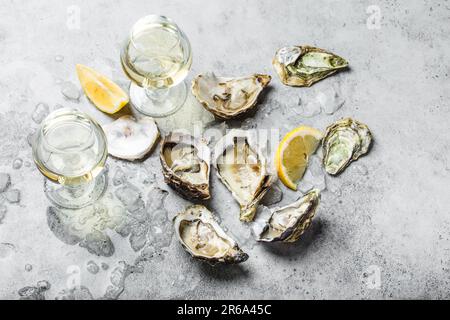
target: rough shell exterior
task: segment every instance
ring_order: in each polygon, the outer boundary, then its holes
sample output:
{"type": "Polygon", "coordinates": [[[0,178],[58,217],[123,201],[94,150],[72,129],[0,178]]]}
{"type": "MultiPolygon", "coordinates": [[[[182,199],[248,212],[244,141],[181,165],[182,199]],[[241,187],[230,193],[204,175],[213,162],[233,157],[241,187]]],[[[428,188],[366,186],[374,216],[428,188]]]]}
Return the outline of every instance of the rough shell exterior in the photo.
{"type": "Polygon", "coordinates": [[[236,78],[226,77],[216,77],[213,73],[199,74],[192,82],[192,93],[202,105],[205,109],[209,111],[217,118],[225,120],[234,118],[251,110],[257,105],[258,98],[265,87],[267,87],[271,80],[271,75],[257,74],[249,76],[236,78]],[[244,103],[241,99],[245,99],[244,103]]]}
{"type": "Polygon", "coordinates": [[[342,172],[351,162],[356,160],[368,152],[372,143],[372,135],[367,125],[350,118],[346,118],[337,121],[331,125],[327,127],[322,143],[323,151],[323,162],[325,170],[332,175],[336,175],[342,172]],[[337,164],[335,159],[340,160],[337,164]]]}
{"type": "Polygon", "coordinates": [[[320,201],[320,193],[318,189],[313,189],[304,196],[295,202],[282,208],[276,208],[271,210],[272,213],[261,233],[258,238],[258,241],[267,242],[274,242],[278,241],[287,242],[296,242],[300,237],[310,226],[314,217],[320,201]],[[283,221],[287,223],[281,227],[278,225],[276,226],[274,221],[278,219],[278,221],[284,217],[279,217],[284,214],[285,219],[293,217],[290,221],[283,221]]]}
{"type": "Polygon", "coordinates": [[[306,46],[299,46],[285,47],[278,50],[272,62],[273,65],[280,79],[285,85],[292,86],[308,87],[317,82],[347,67],[348,67],[348,62],[344,59],[328,51],[315,47],[304,45],[306,46]],[[303,61],[304,57],[308,57],[308,61],[303,61]]]}

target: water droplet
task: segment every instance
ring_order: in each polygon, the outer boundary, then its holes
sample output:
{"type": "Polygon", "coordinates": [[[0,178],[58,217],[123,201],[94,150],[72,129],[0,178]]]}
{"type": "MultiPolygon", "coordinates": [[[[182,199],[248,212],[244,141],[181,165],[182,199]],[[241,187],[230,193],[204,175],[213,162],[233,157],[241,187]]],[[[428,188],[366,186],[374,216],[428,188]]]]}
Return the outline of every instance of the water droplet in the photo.
{"type": "Polygon", "coordinates": [[[11,182],[11,179],[9,174],[7,173],[0,173],[0,193],[6,191],[6,189],[10,186],[11,182]]]}
{"type": "Polygon", "coordinates": [[[25,267],[25,271],[30,272],[32,271],[33,267],[31,264],[26,264],[25,267]]]}
{"type": "Polygon", "coordinates": [[[106,263],[102,262],[101,264],[101,268],[106,271],[107,270],[109,269],[109,265],[106,263]]]}
{"type": "Polygon", "coordinates": [[[14,170],[15,168],[16,170],[21,168],[23,164],[23,160],[21,158],[18,158],[14,159],[12,166],[14,170]]]}
{"type": "Polygon", "coordinates": [[[5,192],[5,194],[6,200],[10,203],[16,203],[20,202],[21,194],[20,195],[20,190],[16,189],[11,189],[5,192]]]}
{"type": "Polygon", "coordinates": [[[43,103],[38,103],[35,107],[35,109],[32,115],[32,119],[36,124],[40,124],[47,116],[49,113],[49,107],[47,104],[43,103]]]}
{"type": "Polygon", "coordinates": [[[55,61],[57,62],[61,62],[64,61],[64,56],[60,55],[56,55],[55,57],[55,61]]]}
{"type": "Polygon", "coordinates": [[[119,167],[117,167],[113,177],[113,185],[116,186],[117,186],[126,182],[126,176],[122,169],[119,167]]]}
{"type": "Polygon", "coordinates": [[[37,285],[38,289],[42,292],[49,290],[51,286],[49,282],[46,280],[42,280],[37,283],[37,285]]]}
{"type": "Polygon", "coordinates": [[[77,101],[80,99],[80,91],[77,87],[76,85],[71,82],[64,82],[61,87],[61,92],[66,98],[70,100],[77,101]]]}
{"type": "Polygon", "coordinates": [[[92,274],[96,274],[98,273],[100,269],[99,266],[93,261],[91,260],[87,262],[87,270],[92,274]]]}

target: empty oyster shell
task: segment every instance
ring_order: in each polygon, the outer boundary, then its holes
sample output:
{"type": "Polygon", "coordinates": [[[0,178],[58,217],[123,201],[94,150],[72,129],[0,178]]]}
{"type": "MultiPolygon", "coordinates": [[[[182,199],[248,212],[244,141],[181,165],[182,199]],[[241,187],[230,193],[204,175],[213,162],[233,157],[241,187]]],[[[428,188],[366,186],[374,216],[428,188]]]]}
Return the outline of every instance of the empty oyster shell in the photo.
{"type": "Polygon", "coordinates": [[[316,82],[327,77],[348,66],[348,62],[344,59],[332,53],[319,48],[308,46],[291,46],[282,48],[277,51],[272,63],[281,80],[285,85],[294,86],[310,86],[316,82]]]}
{"type": "Polygon", "coordinates": [[[194,95],[204,107],[218,118],[226,120],[237,116],[252,109],[257,103],[258,97],[264,88],[268,85],[271,80],[271,75],[256,74],[249,76],[236,78],[222,77],[215,76],[214,73],[199,74],[193,81],[192,86],[192,91],[194,95]]]}
{"type": "Polygon", "coordinates": [[[367,153],[372,141],[372,135],[368,127],[364,124],[350,118],[345,118],[338,121],[326,128],[325,136],[322,141],[323,153],[323,162],[326,172],[332,175],[336,175],[343,171],[351,162],[356,160],[361,156],[367,153]]]}
{"type": "Polygon", "coordinates": [[[207,261],[212,264],[219,262],[233,264],[244,262],[248,259],[248,255],[241,250],[235,240],[227,235],[215,220],[213,214],[205,207],[201,205],[192,205],[183,212],[179,213],[174,219],[175,232],[183,247],[195,258],[207,261]]]}
{"type": "Polygon", "coordinates": [[[295,202],[282,208],[276,208],[271,210],[272,213],[259,236],[257,241],[268,242],[273,242],[277,241],[288,242],[293,242],[298,240],[299,238],[310,225],[314,216],[320,200],[320,193],[318,189],[313,189],[304,196],[295,202]]]}
{"type": "Polygon", "coordinates": [[[240,205],[240,220],[248,222],[253,220],[259,202],[265,194],[273,181],[273,177],[268,173],[267,164],[263,154],[263,150],[257,145],[256,132],[233,129],[216,144],[214,155],[214,164],[217,170],[217,174],[221,180],[230,191],[240,205]]]}
{"type": "Polygon", "coordinates": [[[189,198],[204,199],[210,198],[209,187],[210,161],[210,149],[202,139],[196,139],[190,135],[173,132],[164,137],[161,145],[160,158],[165,182],[185,196],[189,198]]]}
{"type": "Polygon", "coordinates": [[[108,124],[102,126],[107,138],[108,150],[109,154],[120,159],[131,160],[141,159],[152,149],[159,136],[159,131],[155,122],[152,117],[144,117],[138,120],[129,115],[125,115],[108,124]]]}

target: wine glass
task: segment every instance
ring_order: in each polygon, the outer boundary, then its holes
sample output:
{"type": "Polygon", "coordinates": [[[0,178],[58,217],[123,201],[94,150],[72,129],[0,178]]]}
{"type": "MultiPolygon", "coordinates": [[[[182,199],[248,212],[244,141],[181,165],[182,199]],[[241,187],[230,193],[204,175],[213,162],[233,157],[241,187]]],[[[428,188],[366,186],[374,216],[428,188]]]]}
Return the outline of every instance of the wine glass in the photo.
{"type": "Polygon", "coordinates": [[[130,90],[130,99],[135,108],[142,113],[154,117],[164,117],[172,114],[179,110],[186,100],[187,94],[187,87],[184,81],[192,64],[192,56],[190,44],[186,36],[172,20],[164,16],[150,15],[140,19],[134,24],[121,52],[121,63],[124,71],[131,81],[130,90]]]}
{"type": "Polygon", "coordinates": [[[55,111],[48,115],[43,121],[33,144],[33,158],[39,170],[48,179],[44,179],[44,191],[49,200],[54,204],[62,208],[77,209],[90,205],[102,195],[107,185],[107,181],[104,168],[108,153],[107,148],[106,137],[100,125],[88,115],[79,111],[72,109],[63,108],[55,111]]]}

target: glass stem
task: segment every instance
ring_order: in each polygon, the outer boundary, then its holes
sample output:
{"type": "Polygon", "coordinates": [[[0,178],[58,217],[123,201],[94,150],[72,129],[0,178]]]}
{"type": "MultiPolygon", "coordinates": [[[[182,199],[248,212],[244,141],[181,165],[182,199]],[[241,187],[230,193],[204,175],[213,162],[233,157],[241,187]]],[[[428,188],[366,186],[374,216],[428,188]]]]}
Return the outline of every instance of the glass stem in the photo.
{"type": "Polygon", "coordinates": [[[149,89],[151,88],[145,88],[145,92],[147,96],[150,100],[157,101],[161,101],[167,98],[167,97],[169,93],[169,89],[167,88],[155,88],[149,89]]]}
{"type": "Polygon", "coordinates": [[[65,185],[64,187],[73,198],[79,198],[91,192],[92,192],[93,189],[95,185],[95,178],[87,183],[80,184],[76,185],[65,185]]]}

